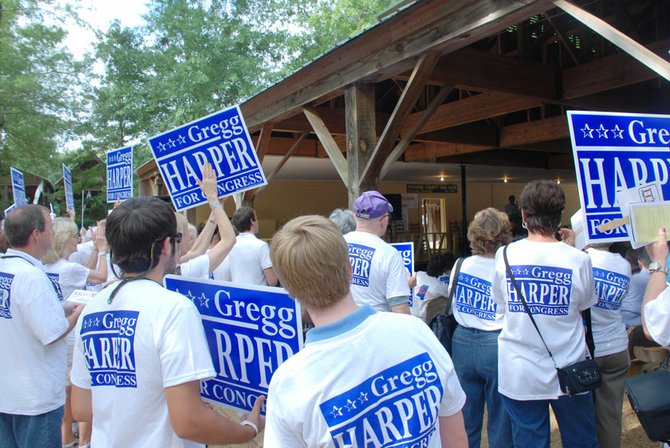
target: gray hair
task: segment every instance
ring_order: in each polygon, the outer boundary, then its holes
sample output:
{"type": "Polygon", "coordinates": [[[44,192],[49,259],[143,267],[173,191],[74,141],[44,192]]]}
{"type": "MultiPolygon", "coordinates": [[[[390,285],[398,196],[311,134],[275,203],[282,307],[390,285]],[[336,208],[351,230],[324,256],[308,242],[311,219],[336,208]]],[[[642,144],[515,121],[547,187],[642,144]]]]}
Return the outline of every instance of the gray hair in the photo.
{"type": "Polygon", "coordinates": [[[354,212],[348,209],[337,208],[330,213],[329,220],[333,222],[343,235],[355,230],[356,230],[356,222],[354,212]]]}

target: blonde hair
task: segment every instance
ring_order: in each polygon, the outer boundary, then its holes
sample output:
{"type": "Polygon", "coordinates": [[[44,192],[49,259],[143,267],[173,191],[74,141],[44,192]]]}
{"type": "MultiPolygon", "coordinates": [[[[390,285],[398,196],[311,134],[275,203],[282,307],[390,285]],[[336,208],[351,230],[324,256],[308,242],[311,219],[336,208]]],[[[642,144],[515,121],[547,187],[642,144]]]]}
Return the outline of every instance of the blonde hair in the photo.
{"type": "Polygon", "coordinates": [[[296,218],[288,222],[274,236],[271,243],[270,253],[275,273],[290,295],[309,308],[316,309],[323,309],[335,303],[349,292],[351,271],[347,245],[339,229],[330,221],[323,216],[309,215],[296,218]]]}
{"type": "Polygon", "coordinates": [[[42,258],[42,262],[46,264],[53,263],[68,256],[69,256],[68,247],[69,239],[74,236],[78,236],[78,226],[67,218],[61,217],[53,220],[53,224],[52,226],[54,234],[52,241],[52,247],[46,255],[42,258]]]}
{"type": "Polygon", "coordinates": [[[489,207],[476,213],[472,222],[468,228],[467,237],[470,242],[470,246],[473,254],[478,255],[495,253],[498,248],[511,242],[512,238],[511,227],[507,214],[491,207],[489,207]]]}

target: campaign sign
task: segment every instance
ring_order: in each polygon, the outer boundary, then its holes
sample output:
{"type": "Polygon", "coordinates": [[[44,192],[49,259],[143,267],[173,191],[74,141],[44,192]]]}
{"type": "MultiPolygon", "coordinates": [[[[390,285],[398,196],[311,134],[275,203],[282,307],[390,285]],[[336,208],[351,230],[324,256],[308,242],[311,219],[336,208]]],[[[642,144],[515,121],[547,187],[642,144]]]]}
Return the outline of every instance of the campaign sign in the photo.
{"type": "Polygon", "coordinates": [[[624,241],[629,239],[627,228],[621,227],[601,232],[596,228],[601,224],[607,223],[624,215],[617,201],[617,192],[658,180],[663,186],[663,198],[670,198],[670,185],[669,181],[670,165],[669,149],[670,145],[670,115],[651,115],[619,113],[568,111],[568,118],[581,204],[584,211],[587,243],[624,241]]]}
{"type": "Polygon", "coordinates": [[[407,269],[410,275],[414,272],[414,253],[413,242],[403,242],[399,243],[390,243],[399,252],[402,258],[404,267],[407,269]]]}
{"type": "Polygon", "coordinates": [[[118,200],[122,201],[133,197],[133,151],[131,146],[107,151],[107,203],[112,203],[118,200]]]}
{"type": "Polygon", "coordinates": [[[201,383],[201,397],[237,410],[250,411],[256,398],[260,395],[267,395],[270,380],[279,365],[302,348],[302,324],[299,304],[288,296],[284,289],[249,285],[241,285],[228,282],[188,278],[170,275],[165,277],[165,285],[167,289],[178,292],[189,298],[200,312],[214,366],[217,373],[216,378],[201,383]]]}
{"type": "Polygon", "coordinates": [[[22,172],[10,166],[11,179],[14,203],[17,206],[28,204],[26,197],[25,189],[24,176],[22,172]]]}
{"type": "Polygon", "coordinates": [[[185,210],[207,202],[199,187],[198,182],[202,177],[202,166],[207,162],[211,163],[216,173],[219,197],[256,188],[268,184],[239,108],[235,106],[150,138],[149,144],[176,210],[185,210]]]}
{"type": "Polygon", "coordinates": [[[63,172],[63,177],[65,193],[66,209],[74,212],[75,208],[74,198],[72,186],[72,179],[71,172],[67,166],[63,164],[62,166],[63,172]]]}

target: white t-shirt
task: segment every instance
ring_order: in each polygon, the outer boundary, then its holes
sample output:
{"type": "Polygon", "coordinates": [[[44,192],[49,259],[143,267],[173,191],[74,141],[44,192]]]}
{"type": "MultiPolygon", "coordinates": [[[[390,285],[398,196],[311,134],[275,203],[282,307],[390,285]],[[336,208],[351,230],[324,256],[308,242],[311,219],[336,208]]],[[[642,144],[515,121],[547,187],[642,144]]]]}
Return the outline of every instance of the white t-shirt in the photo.
{"type": "Polygon", "coordinates": [[[9,248],[6,253],[7,258],[0,258],[0,413],[19,415],[39,415],[59,408],[65,401],[65,384],[67,347],[64,340],[51,344],[67,330],[68,324],[64,311],[51,282],[44,272],[42,263],[26,253],[9,248]]]}
{"type": "Polygon", "coordinates": [[[254,234],[248,232],[244,232],[237,235],[235,244],[222,264],[214,270],[213,274],[215,279],[228,280],[237,283],[260,285],[266,286],[267,282],[264,273],[264,269],[271,268],[272,264],[269,253],[269,247],[267,243],[257,238],[254,234]]]}
{"type": "Polygon", "coordinates": [[[202,445],[181,439],[175,433],[170,423],[164,388],[214,377],[214,371],[200,318],[196,308],[185,296],[165,289],[151,280],[143,279],[125,283],[110,305],[106,300],[119,283],[106,288],[87,305],[77,324],[72,373],[72,384],[83,389],[91,389],[94,415],[91,445],[103,447],[189,447],[202,445]]]}
{"type": "MultiPolygon", "coordinates": [[[[457,286],[454,292],[452,308],[454,316],[459,324],[465,327],[486,331],[497,331],[502,329],[503,321],[503,315],[496,312],[497,306],[491,295],[491,281],[495,267],[495,260],[491,258],[486,258],[479,255],[474,255],[463,260],[460,269],[457,286]]],[[[452,274],[452,283],[454,278],[452,274]]]]}
{"type": "Polygon", "coordinates": [[[622,319],[620,310],[622,302],[629,287],[631,272],[630,264],[618,254],[590,248],[585,251],[589,254],[592,263],[595,286],[595,294],[598,301],[595,306],[591,308],[592,328],[594,339],[596,357],[604,356],[628,350],[628,338],[625,325],[622,319]]]}
{"type": "MultiPolygon", "coordinates": [[[[580,312],[596,304],[591,260],[587,254],[561,242],[532,242],[524,239],[509,244],[507,254],[513,275],[522,291],[542,335],[560,368],[585,359],[588,351],[580,312]]],[[[531,400],[554,399],[563,394],[560,390],[556,369],[512,284],[508,281],[502,252],[504,248],[500,248],[496,254],[496,267],[492,282],[493,297],[497,304],[497,312],[504,313],[503,328],[498,340],[499,392],[510,398],[518,400],[531,400]]]]}
{"type": "Polygon", "coordinates": [[[186,277],[202,279],[209,279],[210,269],[209,255],[204,254],[187,261],[187,262],[180,264],[180,268],[181,276],[186,277]]]}
{"type": "Polygon", "coordinates": [[[68,261],[85,265],[88,260],[95,249],[95,244],[93,241],[89,241],[85,243],[79,243],[77,246],[77,250],[69,256],[68,261]]]}
{"type": "Polygon", "coordinates": [[[377,236],[367,232],[355,231],[347,233],[344,237],[348,244],[349,252],[349,257],[352,267],[351,293],[358,306],[367,304],[380,311],[392,311],[387,299],[399,297],[409,297],[411,293],[409,289],[407,278],[407,271],[404,267],[400,253],[394,248],[377,236]]]}
{"type": "Polygon", "coordinates": [[[465,395],[456,376],[451,359],[426,325],[413,317],[391,313],[380,313],[367,306],[336,322],[312,329],[308,333],[305,347],[279,367],[273,376],[269,387],[264,444],[265,448],[368,446],[407,446],[440,447],[438,418],[452,415],[460,411],[465,402],[465,395]]]}
{"type": "Polygon", "coordinates": [[[623,298],[620,310],[624,323],[629,326],[641,324],[641,312],[643,299],[650,276],[650,271],[647,269],[641,269],[640,271],[631,275],[629,288],[627,293],[623,298]]]}
{"type": "MultiPolygon", "coordinates": [[[[57,293],[61,293],[59,299],[62,301],[67,299],[74,290],[79,289],[84,289],[90,270],[84,266],[78,263],[68,261],[63,258],[53,263],[44,265],[47,273],[53,282],[58,285],[58,289],[57,293]]],[[[75,338],[73,330],[67,335],[66,339],[69,346],[73,346],[75,338]]]]}
{"type": "Polygon", "coordinates": [[[666,288],[654,300],[646,304],[644,308],[644,314],[646,326],[649,334],[655,342],[664,347],[670,347],[670,288],[666,288]]]}
{"type": "Polygon", "coordinates": [[[416,278],[417,282],[410,298],[409,306],[411,314],[425,321],[426,309],[426,304],[436,297],[447,297],[449,289],[448,286],[441,282],[438,278],[429,276],[425,271],[416,271],[416,278]]]}

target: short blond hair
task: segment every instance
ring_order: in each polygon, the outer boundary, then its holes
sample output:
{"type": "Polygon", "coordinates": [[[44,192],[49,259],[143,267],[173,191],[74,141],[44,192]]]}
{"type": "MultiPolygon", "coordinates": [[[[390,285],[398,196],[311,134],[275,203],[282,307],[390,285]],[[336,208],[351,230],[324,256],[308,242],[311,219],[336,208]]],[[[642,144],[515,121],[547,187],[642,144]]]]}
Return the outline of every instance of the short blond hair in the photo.
{"type": "Polygon", "coordinates": [[[298,300],[308,308],[323,309],[335,303],[348,294],[350,287],[350,277],[351,271],[347,245],[339,229],[330,221],[323,216],[309,215],[293,219],[283,226],[273,237],[270,248],[270,254],[275,272],[281,283],[292,297],[298,300]]]}
{"type": "Polygon", "coordinates": [[[70,255],[68,246],[70,237],[78,236],[78,229],[76,224],[69,220],[69,218],[60,217],[53,220],[52,228],[54,233],[52,241],[52,247],[47,254],[46,253],[42,259],[42,263],[49,264],[65,258],[70,255]]]}
{"type": "Polygon", "coordinates": [[[507,214],[491,207],[489,207],[476,213],[474,218],[468,228],[467,237],[470,242],[470,246],[474,255],[490,254],[495,253],[498,248],[511,242],[512,238],[511,227],[507,214]]]}

